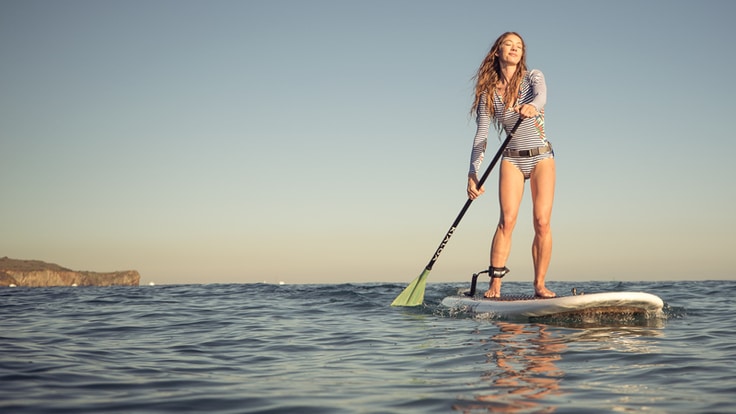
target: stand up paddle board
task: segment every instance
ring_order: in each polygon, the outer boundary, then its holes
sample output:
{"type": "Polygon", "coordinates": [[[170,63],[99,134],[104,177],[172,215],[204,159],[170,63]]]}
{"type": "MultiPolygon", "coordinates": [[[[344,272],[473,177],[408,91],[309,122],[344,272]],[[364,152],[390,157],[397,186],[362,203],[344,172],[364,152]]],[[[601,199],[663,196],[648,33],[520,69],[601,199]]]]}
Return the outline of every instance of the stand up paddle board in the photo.
{"type": "Polygon", "coordinates": [[[502,317],[531,317],[593,315],[613,315],[620,314],[652,316],[661,312],[664,304],[661,298],[655,295],[643,292],[606,292],[557,297],[546,299],[530,297],[505,297],[489,299],[464,296],[450,296],[443,299],[442,305],[449,308],[462,310],[473,313],[486,313],[502,317]]]}

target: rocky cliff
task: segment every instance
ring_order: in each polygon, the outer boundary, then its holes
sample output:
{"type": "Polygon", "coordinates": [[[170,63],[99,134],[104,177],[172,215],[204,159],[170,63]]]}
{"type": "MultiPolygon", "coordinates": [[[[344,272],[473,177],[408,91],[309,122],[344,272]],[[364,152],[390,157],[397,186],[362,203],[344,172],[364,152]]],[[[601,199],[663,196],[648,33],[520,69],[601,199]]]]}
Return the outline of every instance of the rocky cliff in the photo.
{"type": "Polygon", "coordinates": [[[13,285],[18,286],[36,287],[55,286],[139,286],[140,276],[136,270],[108,272],[104,273],[85,271],[74,271],[55,264],[34,260],[20,260],[3,257],[0,261],[0,287],[13,285]]]}

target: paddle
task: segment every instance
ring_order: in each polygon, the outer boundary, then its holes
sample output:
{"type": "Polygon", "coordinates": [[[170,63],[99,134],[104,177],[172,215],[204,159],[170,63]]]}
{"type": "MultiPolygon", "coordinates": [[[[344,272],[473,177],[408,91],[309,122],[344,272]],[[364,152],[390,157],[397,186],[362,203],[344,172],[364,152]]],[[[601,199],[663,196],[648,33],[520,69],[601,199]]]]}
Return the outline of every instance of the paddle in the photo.
{"type": "MultiPolygon", "coordinates": [[[[413,281],[396,297],[390,306],[417,306],[422,304],[426,285],[426,280],[434,264],[456,229],[473,200],[468,198],[464,205],[429,262],[422,273],[413,281]]],[[[522,121],[521,116],[515,124],[498,150],[487,169],[478,182],[477,186],[480,188],[484,183],[497,162],[500,158],[504,150],[514,135],[522,121]]]]}

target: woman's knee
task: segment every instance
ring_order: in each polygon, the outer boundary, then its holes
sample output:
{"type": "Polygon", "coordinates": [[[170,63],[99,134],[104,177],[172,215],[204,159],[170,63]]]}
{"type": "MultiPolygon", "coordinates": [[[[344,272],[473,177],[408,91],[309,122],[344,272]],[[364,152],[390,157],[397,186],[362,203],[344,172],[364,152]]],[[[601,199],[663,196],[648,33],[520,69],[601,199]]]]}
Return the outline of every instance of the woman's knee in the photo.
{"type": "Polygon", "coordinates": [[[506,215],[502,215],[499,221],[498,228],[505,233],[512,233],[517,221],[516,216],[506,215]]]}
{"type": "Polygon", "coordinates": [[[551,231],[551,225],[549,217],[534,217],[534,230],[537,235],[548,235],[551,231]]]}

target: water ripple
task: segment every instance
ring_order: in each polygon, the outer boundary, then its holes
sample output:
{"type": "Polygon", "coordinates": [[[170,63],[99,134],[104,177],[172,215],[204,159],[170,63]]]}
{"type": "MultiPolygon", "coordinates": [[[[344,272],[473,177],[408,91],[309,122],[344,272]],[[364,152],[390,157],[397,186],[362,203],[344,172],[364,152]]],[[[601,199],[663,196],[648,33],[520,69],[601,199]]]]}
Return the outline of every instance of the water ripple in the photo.
{"type": "MultiPolygon", "coordinates": [[[[659,294],[667,304],[664,317],[653,321],[628,320],[604,324],[580,324],[573,321],[507,321],[451,312],[439,306],[441,299],[464,288],[464,284],[429,284],[423,307],[391,309],[388,305],[404,284],[282,285],[256,284],[183,285],[144,287],[0,289],[0,412],[49,413],[172,413],[208,411],[222,413],[426,413],[507,411],[518,412],[615,412],[622,411],[675,412],[734,412],[736,342],[732,327],[734,282],[723,281],[700,282],[615,282],[549,283],[557,291],[643,290],[659,294]]],[[[528,294],[529,284],[509,282],[503,286],[511,294],[528,294]]]]}

